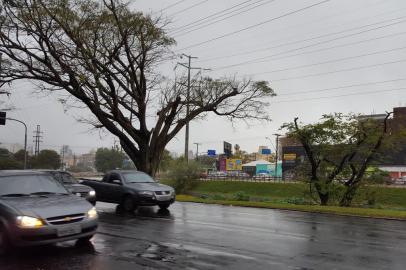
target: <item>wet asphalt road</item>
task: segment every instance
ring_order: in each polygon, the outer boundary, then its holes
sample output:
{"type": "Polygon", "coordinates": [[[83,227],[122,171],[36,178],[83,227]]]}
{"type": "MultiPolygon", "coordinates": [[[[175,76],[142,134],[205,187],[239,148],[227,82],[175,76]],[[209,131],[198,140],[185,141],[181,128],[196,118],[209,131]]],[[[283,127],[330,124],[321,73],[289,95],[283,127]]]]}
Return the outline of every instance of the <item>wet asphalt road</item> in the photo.
{"type": "Polygon", "coordinates": [[[137,269],[299,269],[406,269],[406,222],[335,216],[298,212],[183,203],[176,203],[167,211],[159,211],[155,208],[141,208],[133,215],[116,213],[114,205],[100,203],[98,207],[100,212],[100,225],[99,232],[88,246],[75,246],[74,241],[51,246],[24,249],[7,258],[0,259],[0,270],[29,270],[116,269],[122,270],[137,269]]]}

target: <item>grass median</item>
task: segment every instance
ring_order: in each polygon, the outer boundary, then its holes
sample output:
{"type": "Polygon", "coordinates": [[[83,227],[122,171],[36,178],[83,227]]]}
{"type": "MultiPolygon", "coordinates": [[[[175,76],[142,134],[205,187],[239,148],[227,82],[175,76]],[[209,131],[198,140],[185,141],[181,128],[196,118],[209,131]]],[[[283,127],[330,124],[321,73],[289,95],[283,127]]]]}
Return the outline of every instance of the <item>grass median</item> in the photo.
{"type": "MultiPolygon", "coordinates": [[[[378,187],[368,187],[368,192],[373,192],[375,199],[374,205],[363,205],[360,203],[353,207],[323,206],[310,204],[304,200],[304,194],[308,190],[308,186],[302,183],[268,183],[246,182],[216,181],[201,181],[187,194],[182,194],[177,196],[177,201],[238,206],[302,211],[343,215],[369,217],[399,219],[406,220],[406,188],[378,187]]],[[[358,198],[359,202],[362,199],[358,198]]]]}

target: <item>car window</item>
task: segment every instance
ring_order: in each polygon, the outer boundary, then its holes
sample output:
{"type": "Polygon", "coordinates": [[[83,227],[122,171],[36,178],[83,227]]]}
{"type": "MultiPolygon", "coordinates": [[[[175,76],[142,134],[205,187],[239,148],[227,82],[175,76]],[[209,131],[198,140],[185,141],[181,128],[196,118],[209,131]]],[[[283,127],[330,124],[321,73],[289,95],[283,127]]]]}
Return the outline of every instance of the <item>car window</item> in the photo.
{"type": "Polygon", "coordinates": [[[11,194],[30,194],[40,192],[60,193],[68,194],[68,191],[58,182],[51,176],[47,175],[23,175],[19,176],[10,176],[0,177],[0,196],[11,194]]]}
{"type": "Polygon", "coordinates": [[[122,174],[126,183],[151,183],[155,182],[153,178],[150,176],[144,173],[138,172],[134,173],[130,172],[128,173],[124,173],[122,174]]]}
{"type": "Polygon", "coordinates": [[[63,185],[64,184],[76,184],[78,183],[76,179],[71,175],[68,173],[61,173],[61,177],[63,185]]]}
{"type": "Polygon", "coordinates": [[[111,183],[114,181],[112,180],[120,180],[121,182],[121,178],[119,174],[115,173],[110,173],[109,177],[108,178],[108,182],[111,183]]]}

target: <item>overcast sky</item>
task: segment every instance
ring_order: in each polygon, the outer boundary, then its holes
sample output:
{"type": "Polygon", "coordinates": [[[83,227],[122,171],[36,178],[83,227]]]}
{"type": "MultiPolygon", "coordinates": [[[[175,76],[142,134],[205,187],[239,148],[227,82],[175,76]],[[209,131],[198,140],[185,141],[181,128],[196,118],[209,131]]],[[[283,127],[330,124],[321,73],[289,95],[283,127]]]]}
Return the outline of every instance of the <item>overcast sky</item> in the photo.
{"type": "MultiPolygon", "coordinates": [[[[168,27],[177,41],[174,52],[190,54],[199,58],[193,62],[193,66],[213,69],[206,74],[215,77],[229,76],[269,81],[278,96],[270,100],[271,104],[269,112],[273,121],[269,123],[253,122],[248,126],[241,122],[233,126],[225,119],[211,116],[204,120],[191,122],[190,148],[195,149],[193,142],[203,143],[198,151],[210,149],[221,151],[223,140],[240,145],[242,149],[250,152],[257,151],[259,145],[272,145],[265,137],[269,137],[274,141],[273,133],[278,132],[280,125],[298,116],[304,122],[316,121],[322,114],[336,112],[352,112],[365,114],[383,113],[399,106],[406,106],[406,0],[333,0],[329,1],[315,0],[189,0],[185,1],[171,0],[138,0],[131,6],[135,9],[158,16],[168,17],[172,22],[168,27]],[[196,21],[210,16],[207,20],[196,21]]],[[[27,81],[12,85],[12,96],[6,101],[16,108],[7,115],[27,122],[29,130],[29,145],[35,128],[38,123],[44,132],[41,148],[59,149],[63,144],[68,145],[77,153],[83,153],[101,146],[111,147],[114,139],[106,133],[89,132],[90,127],[79,123],[74,119],[86,112],[75,110],[64,111],[56,96],[39,96],[31,92],[36,88],[27,81]]],[[[0,144],[23,143],[23,130],[20,125],[9,122],[6,127],[0,125],[0,144]]],[[[184,146],[184,130],[166,147],[171,151],[182,153],[184,146]]],[[[173,77],[173,63],[169,63],[161,72],[173,77]]]]}

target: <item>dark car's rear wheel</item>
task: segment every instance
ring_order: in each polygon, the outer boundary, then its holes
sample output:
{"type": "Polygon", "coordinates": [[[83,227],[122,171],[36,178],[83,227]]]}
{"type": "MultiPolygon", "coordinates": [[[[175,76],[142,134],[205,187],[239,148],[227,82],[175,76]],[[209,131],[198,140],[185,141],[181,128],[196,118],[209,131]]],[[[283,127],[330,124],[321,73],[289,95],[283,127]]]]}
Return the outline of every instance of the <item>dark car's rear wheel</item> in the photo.
{"type": "Polygon", "coordinates": [[[160,204],[159,207],[160,209],[165,210],[169,208],[170,204],[160,204]]]}
{"type": "Polygon", "coordinates": [[[127,212],[130,212],[134,211],[137,207],[135,203],[133,198],[131,196],[127,196],[125,197],[124,198],[122,204],[123,209],[127,212]]]}
{"type": "Polygon", "coordinates": [[[0,225],[0,256],[7,254],[11,247],[10,244],[8,236],[3,226],[0,225]]]}

